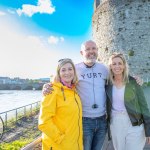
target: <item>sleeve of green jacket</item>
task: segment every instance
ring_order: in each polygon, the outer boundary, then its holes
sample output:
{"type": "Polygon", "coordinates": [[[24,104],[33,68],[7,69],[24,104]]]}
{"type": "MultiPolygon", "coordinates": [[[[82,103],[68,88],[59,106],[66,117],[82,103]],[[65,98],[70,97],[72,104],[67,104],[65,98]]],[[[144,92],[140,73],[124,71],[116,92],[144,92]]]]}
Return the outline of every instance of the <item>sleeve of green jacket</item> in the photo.
{"type": "Polygon", "coordinates": [[[136,91],[138,98],[138,100],[141,110],[143,116],[144,124],[145,131],[146,137],[150,137],[150,111],[148,107],[148,105],[146,99],[144,95],[144,93],[141,87],[141,85],[140,87],[137,83],[136,87],[136,91]]]}
{"type": "Polygon", "coordinates": [[[56,91],[55,91],[51,94],[47,95],[44,97],[43,98],[41,105],[39,119],[39,124],[38,128],[45,134],[52,139],[55,143],[60,144],[62,141],[65,135],[63,135],[65,134],[60,132],[60,131],[54,123],[52,118],[56,115],[56,100],[57,94],[56,96],[56,91]]]}

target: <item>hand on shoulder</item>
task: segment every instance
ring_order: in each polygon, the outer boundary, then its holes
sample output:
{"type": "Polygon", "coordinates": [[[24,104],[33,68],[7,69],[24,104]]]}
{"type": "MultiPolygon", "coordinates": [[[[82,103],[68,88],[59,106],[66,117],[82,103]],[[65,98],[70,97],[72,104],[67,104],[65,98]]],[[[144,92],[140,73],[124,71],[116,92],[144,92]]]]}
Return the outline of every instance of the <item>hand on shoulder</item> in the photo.
{"type": "Polygon", "coordinates": [[[43,85],[42,93],[45,97],[47,94],[51,94],[53,90],[53,84],[51,83],[47,83],[43,85]]]}
{"type": "Polygon", "coordinates": [[[136,81],[138,85],[139,84],[141,87],[143,84],[143,79],[136,75],[133,75],[133,77],[136,81]]]}

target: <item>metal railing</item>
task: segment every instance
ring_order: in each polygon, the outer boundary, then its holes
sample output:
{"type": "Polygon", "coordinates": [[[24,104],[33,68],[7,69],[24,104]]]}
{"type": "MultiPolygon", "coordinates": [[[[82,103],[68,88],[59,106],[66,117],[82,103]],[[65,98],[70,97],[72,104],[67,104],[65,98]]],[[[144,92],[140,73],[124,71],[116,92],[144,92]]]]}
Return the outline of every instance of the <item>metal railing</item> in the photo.
{"type": "Polygon", "coordinates": [[[4,123],[2,118],[0,116],[0,140],[2,138],[4,131],[4,123]]]}
{"type": "Polygon", "coordinates": [[[7,111],[3,112],[0,113],[0,140],[2,137],[3,133],[9,130],[8,127],[12,127],[10,126],[15,125],[17,124],[19,120],[24,119],[26,119],[28,115],[29,116],[30,116],[39,110],[40,106],[40,101],[36,101],[38,102],[33,103],[20,107],[7,111]]]}

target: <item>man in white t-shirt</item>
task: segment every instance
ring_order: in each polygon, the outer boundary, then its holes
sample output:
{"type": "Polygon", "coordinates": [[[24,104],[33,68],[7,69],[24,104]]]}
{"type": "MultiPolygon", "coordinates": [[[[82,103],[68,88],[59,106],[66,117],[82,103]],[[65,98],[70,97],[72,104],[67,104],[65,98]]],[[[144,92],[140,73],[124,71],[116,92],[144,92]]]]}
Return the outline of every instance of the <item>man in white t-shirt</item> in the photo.
{"type": "Polygon", "coordinates": [[[106,96],[105,93],[105,82],[107,78],[108,74],[108,70],[104,64],[96,62],[98,55],[98,49],[94,41],[88,40],[90,41],[87,41],[81,45],[81,50],[80,52],[83,57],[83,62],[80,63],[75,65],[79,81],[77,85],[77,90],[82,102],[83,116],[83,140],[84,150],[100,150],[102,147],[105,138],[107,127],[106,117],[105,112],[106,112],[105,107],[106,96]]]}

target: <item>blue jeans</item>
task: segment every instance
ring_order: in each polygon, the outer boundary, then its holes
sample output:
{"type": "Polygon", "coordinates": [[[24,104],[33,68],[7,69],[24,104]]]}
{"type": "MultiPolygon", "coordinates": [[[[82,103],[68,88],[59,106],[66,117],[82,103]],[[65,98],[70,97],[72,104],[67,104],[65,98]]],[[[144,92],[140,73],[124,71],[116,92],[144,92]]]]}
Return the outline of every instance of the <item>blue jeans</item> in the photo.
{"type": "Polygon", "coordinates": [[[103,145],[104,141],[107,130],[107,126],[106,115],[103,116],[95,118],[91,118],[83,117],[83,140],[84,150],[101,150],[101,149],[103,145]]]}

